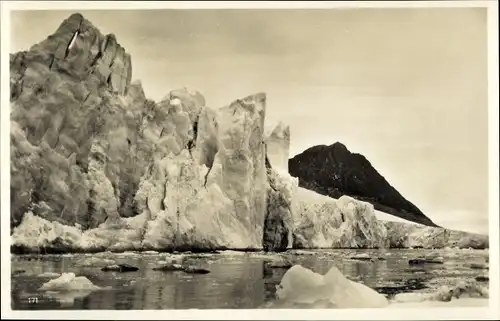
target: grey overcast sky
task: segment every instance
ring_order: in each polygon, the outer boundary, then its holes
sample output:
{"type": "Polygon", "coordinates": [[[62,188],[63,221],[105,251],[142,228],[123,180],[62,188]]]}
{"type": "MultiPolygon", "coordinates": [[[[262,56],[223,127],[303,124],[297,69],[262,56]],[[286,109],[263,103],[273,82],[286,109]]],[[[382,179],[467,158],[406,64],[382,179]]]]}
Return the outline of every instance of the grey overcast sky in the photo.
{"type": "Polygon", "coordinates": [[[291,156],[313,145],[342,142],[352,151],[364,154],[374,166],[393,186],[437,223],[447,227],[486,233],[488,228],[487,121],[487,36],[486,9],[465,8],[282,10],[162,10],[117,11],[15,11],[11,17],[11,52],[25,50],[54,32],[61,22],[73,12],[80,12],[104,33],[115,33],[120,44],[132,55],[133,78],[141,80],[148,98],[159,100],[171,90],[185,86],[199,91],[206,97],[208,106],[219,107],[246,95],[262,91],[268,95],[267,119],[283,121],[291,126],[291,156]]]}

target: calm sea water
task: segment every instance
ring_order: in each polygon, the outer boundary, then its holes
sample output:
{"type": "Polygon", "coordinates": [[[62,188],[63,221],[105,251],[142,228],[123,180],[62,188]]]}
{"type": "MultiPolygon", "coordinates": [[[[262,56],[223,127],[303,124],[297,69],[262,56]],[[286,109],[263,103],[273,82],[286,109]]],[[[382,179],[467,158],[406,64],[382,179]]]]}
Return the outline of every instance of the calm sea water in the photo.
{"type": "MultiPolygon", "coordinates": [[[[275,300],[276,287],[287,269],[267,268],[264,263],[275,255],[255,253],[223,252],[216,254],[183,254],[185,262],[210,270],[210,274],[187,274],[183,272],[163,272],[153,270],[160,262],[173,256],[166,253],[113,253],[58,255],[13,255],[11,260],[12,266],[12,309],[150,309],[261,308],[266,307],[275,300]],[[57,273],[72,272],[79,276],[85,276],[94,284],[105,289],[89,292],[47,293],[38,289],[52,277],[39,275],[47,272],[57,273]],[[101,267],[112,262],[129,264],[140,268],[135,272],[118,273],[101,271],[101,267]]],[[[299,264],[323,275],[334,265],[348,278],[371,287],[391,299],[395,293],[410,292],[431,292],[443,285],[453,285],[464,279],[473,279],[477,276],[488,276],[488,270],[470,269],[470,262],[485,263],[488,256],[488,250],[320,250],[316,251],[294,251],[284,254],[295,264],[299,264]],[[441,257],[444,263],[419,266],[409,265],[407,260],[423,256],[441,257]],[[376,260],[370,261],[359,261],[351,257],[365,253],[376,260]]]]}

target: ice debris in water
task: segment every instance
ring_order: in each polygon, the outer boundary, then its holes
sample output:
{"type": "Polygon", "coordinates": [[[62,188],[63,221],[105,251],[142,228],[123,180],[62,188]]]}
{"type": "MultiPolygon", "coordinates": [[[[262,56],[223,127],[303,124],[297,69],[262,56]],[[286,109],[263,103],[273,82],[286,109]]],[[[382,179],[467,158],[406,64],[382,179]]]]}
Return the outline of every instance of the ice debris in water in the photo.
{"type": "Polygon", "coordinates": [[[83,276],[77,276],[73,273],[62,273],[60,277],[50,280],[42,285],[40,288],[41,291],[60,291],[58,292],[67,291],[80,291],[97,290],[101,288],[93,284],[90,280],[83,276]]]}
{"type": "MultiPolygon", "coordinates": [[[[87,296],[91,293],[96,290],[106,289],[107,287],[104,288],[94,285],[90,280],[83,276],[77,276],[73,273],[62,273],[58,278],[50,280],[42,285],[39,290],[44,291],[47,296],[59,302],[62,307],[70,307],[74,305],[75,299],[83,298],[87,296]]],[[[48,273],[43,273],[48,276],[48,273]]]]}
{"type": "Polygon", "coordinates": [[[145,251],[143,251],[142,254],[155,255],[161,254],[157,251],[149,250],[145,251]]]}
{"type": "Polygon", "coordinates": [[[295,265],[286,272],[277,288],[276,296],[279,302],[292,305],[299,304],[314,308],[324,307],[325,303],[327,307],[334,308],[379,308],[388,306],[388,301],[385,297],[374,290],[360,283],[354,282],[346,278],[336,267],[332,267],[325,275],[321,275],[299,265],[295,265]]]}
{"type": "Polygon", "coordinates": [[[106,265],[111,265],[115,263],[114,260],[98,257],[87,257],[89,258],[84,258],[80,265],[83,266],[98,266],[100,267],[106,265]]]}
{"type": "Polygon", "coordinates": [[[269,268],[289,268],[293,266],[292,262],[288,259],[284,257],[278,257],[266,262],[265,261],[265,266],[269,268]]]}
{"type": "Polygon", "coordinates": [[[403,303],[429,301],[437,301],[448,302],[453,299],[470,298],[482,298],[486,299],[489,298],[489,291],[486,287],[474,281],[460,281],[459,283],[453,286],[441,286],[436,292],[428,293],[405,293],[397,294],[394,298],[394,302],[403,303]]]}
{"type": "Polygon", "coordinates": [[[50,272],[45,272],[43,273],[38,275],[38,277],[49,278],[57,278],[61,276],[61,274],[60,273],[50,272]]]}
{"type": "Polygon", "coordinates": [[[234,256],[247,255],[247,252],[242,251],[226,250],[222,250],[224,251],[220,251],[219,254],[222,255],[234,256]]]}

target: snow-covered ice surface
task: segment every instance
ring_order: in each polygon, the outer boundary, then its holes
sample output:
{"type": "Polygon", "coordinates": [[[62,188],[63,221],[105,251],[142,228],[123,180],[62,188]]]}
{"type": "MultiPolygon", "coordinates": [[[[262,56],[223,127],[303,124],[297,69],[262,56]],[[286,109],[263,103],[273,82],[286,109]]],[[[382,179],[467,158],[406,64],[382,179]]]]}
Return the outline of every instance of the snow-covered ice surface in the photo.
{"type": "Polygon", "coordinates": [[[297,284],[290,276],[284,279],[290,265],[269,263],[290,262],[292,266],[300,265],[308,271],[310,279],[319,279],[321,291],[315,291],[314,281],[308,282],[299,290],[285,293],[285,298],[292,293],[292,303],[287,303],[295,308],[345,308],[354,303],[360,307],[373,305],[382,295],[389,303],[387,308],[423,307],[457,307],[488,306],[488,281],[477,281],[476,277],[489,277],[488,262],[488,250],[455,249],[446,248],[434,250],[419,249],[383,250],[291,250],[278,254],[259,252],[222,251],[218,253],[166,253],[150,252],[146,254],[137,252],[60,255],[12,255],[12,296],[14,309],[145,309],[236,308],[280,308],[280,300],[276,299],[277,286],[283,282],[291,284],[288,288],[295,289],[297,284]],[[73,273],[75,278],[83,277],[101,290],[50,291],[39,290],[44,284],[59,277],[65,273],[73,273]],[[208,269],[210,273],[201,275],[155,271],[154,267],[171,263],[187,265],[208,269]],[[122,273],[100,271],[109,262],[116,264],[127,264],[138,267],[139,271],[122,273]],[[415,258],[439,258],[443,264],[410,265],[408,261],[415,258]],[[39,303],[35,306],[28,302],[29,297],[37,297],[39,303]],[[366,298],[361,301],[352,301],[348,298],[362,295],[366,298]],[[332,285],[322,288],[325,284],[332,285]]]}

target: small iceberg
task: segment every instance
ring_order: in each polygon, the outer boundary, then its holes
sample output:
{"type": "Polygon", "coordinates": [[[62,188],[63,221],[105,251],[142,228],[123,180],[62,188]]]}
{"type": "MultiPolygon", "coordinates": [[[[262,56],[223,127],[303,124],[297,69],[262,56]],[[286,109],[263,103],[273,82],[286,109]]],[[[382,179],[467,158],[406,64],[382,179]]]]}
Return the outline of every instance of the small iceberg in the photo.
{"type": "Polygon", "coordinates": [[[90,280],[83,276],[77,276],[73,273],[62,273],[58,278],[50,280],[42,285],[39,290],[44,291],[55,291],[59,292],[72,291],[89,291],[101,289],[101,288],[93,284],[90,280]]]}
{"type": "MultiPolygon", "coordinates": [[[[102,288],[93,284],[90,280],[83,276],[77,276],[73,273],[62,273],[59,277],[50,280],[42,285],[39,290],[45,292],[45,296],[56,300],[64,307],[69,307],[75,304],[74,303],[75,299],[84,298],[94,291],[105,289],[107,288],[102,288]]],[[[48,273],[44,273],[45,275],[49,275],[48,273]]]]}
{"type": "Polygon", "coordinates": [[[286,272],[277,288],[276,296],[278,300],[277,304],[285,307],[324,308],[379,308],[386,307],[390,304],[385,297],[374,290],[362,284],[347,279],[336,267],[332,267],[325,275],[321,275],[299,265],[295,265],[286,272]]]}
{"type": "Polygon", "coordinates": [[[108,265],[112,265],[116,262],[113,260],[100,257],[87,257],[89,258],[84,258],[81,263],[79,263],[80,266],[87,267],[100,267],[108,265]]]}

